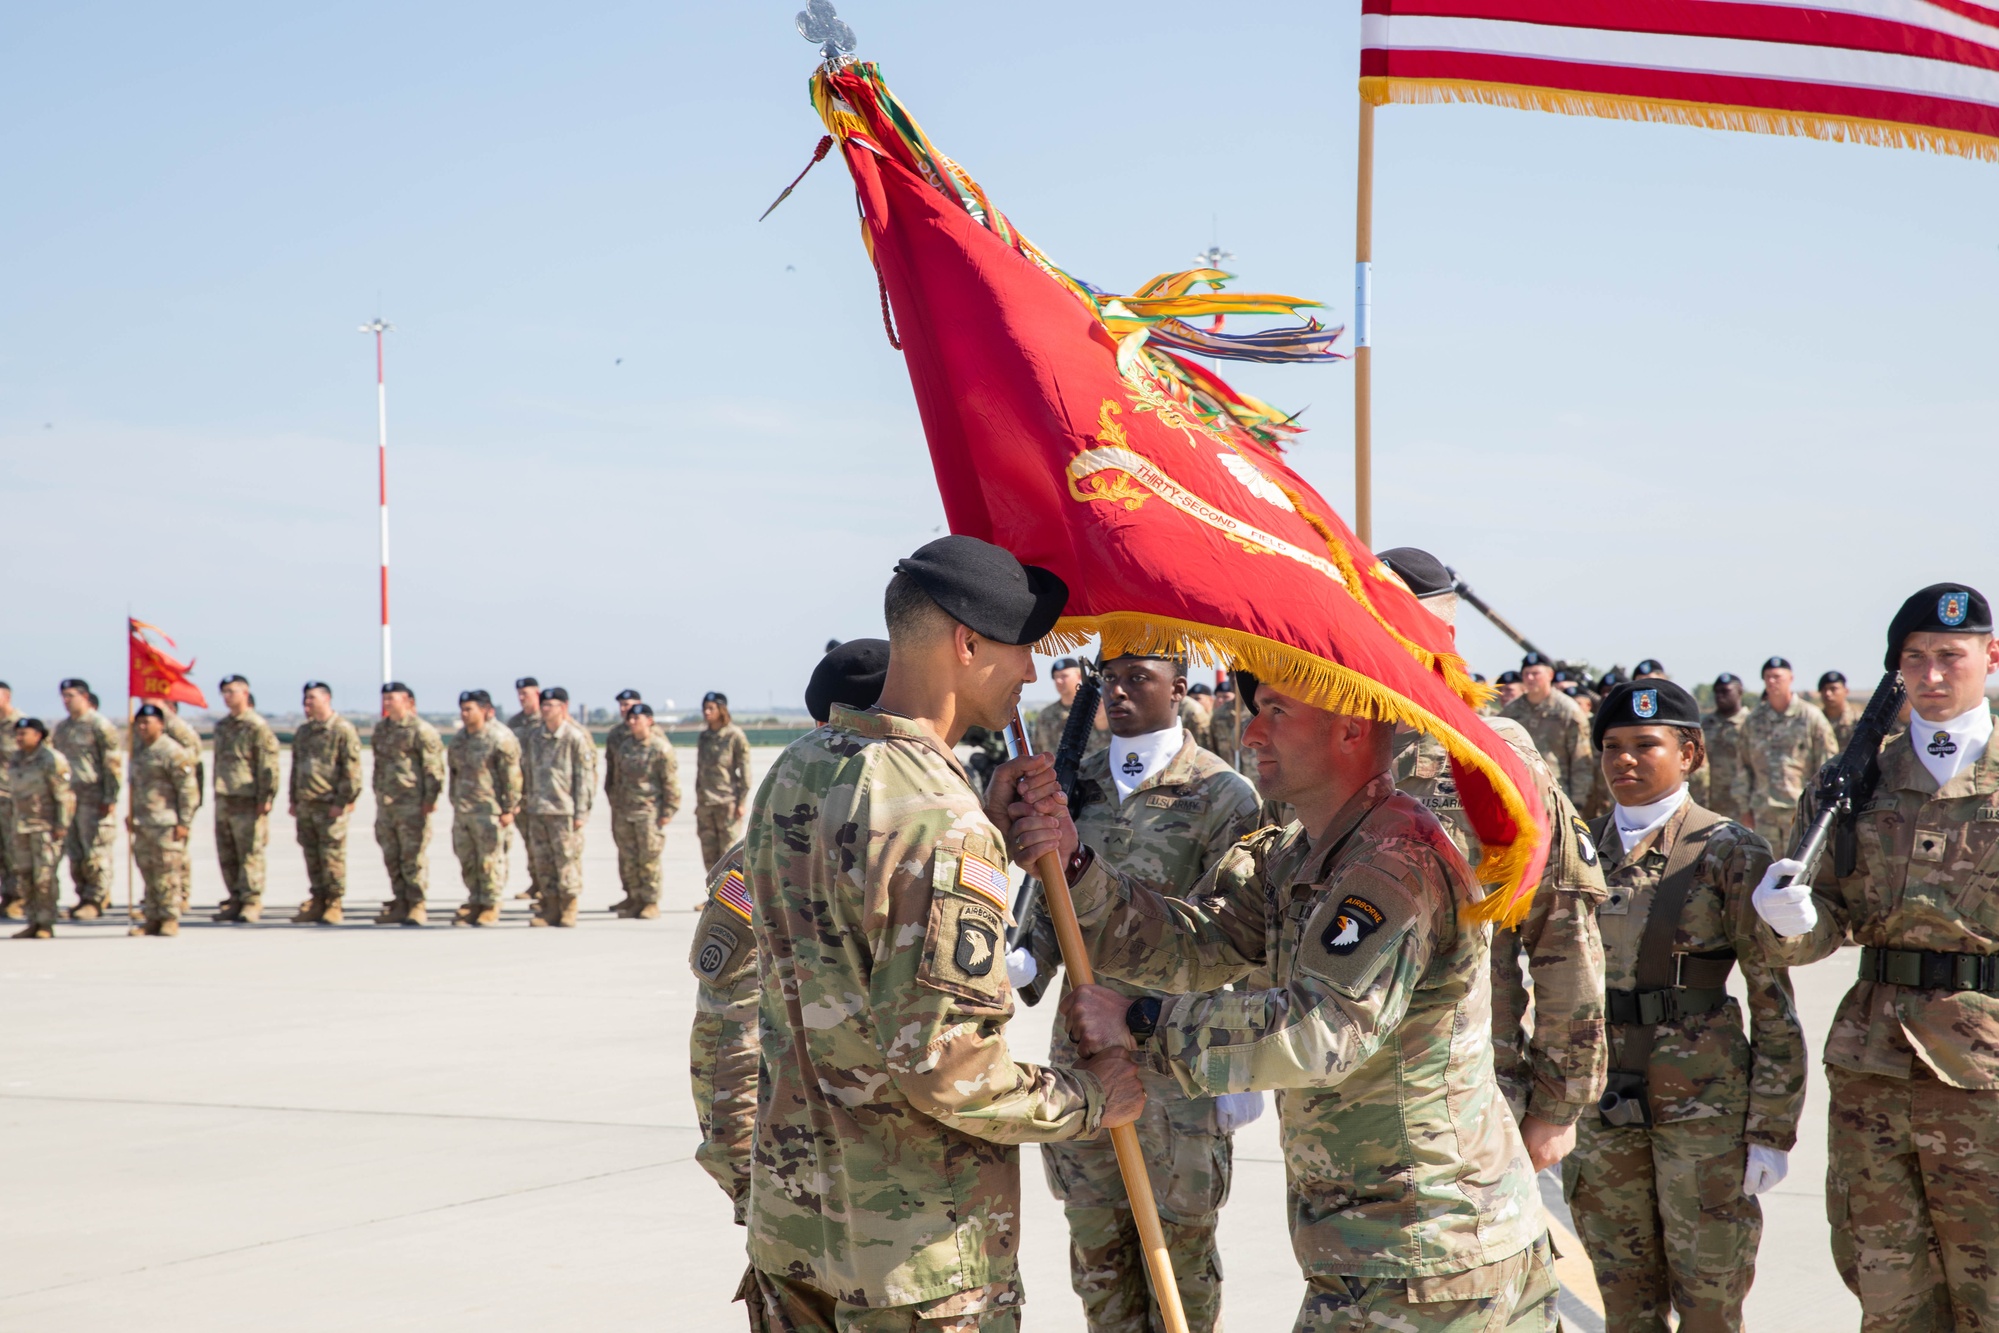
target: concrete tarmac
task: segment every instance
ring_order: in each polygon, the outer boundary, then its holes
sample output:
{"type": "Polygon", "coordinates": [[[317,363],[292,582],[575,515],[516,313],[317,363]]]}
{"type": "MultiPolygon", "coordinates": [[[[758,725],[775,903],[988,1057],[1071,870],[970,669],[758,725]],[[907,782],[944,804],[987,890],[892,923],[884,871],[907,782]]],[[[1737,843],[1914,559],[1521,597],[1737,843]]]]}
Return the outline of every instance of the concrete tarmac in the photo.
{"type": "MultiPolygon", "coordinates": [[[[214,1333],[341,1330],[735,1330],[744,1324],[730,1301],[743,1268],[742,1239],[721,1193],[697,1166],[685,1052],[695,988],[685,963],[702,876],[690,811],[669,827],[664,917],[654,922],[612,920],[605,909],[619,894],[608,820],[601,804],[588,826],[583,923],[575,930],[530,929],[517,901],[497,929],[369,927],[386,886],[365,796],[350,839],[349,925],[326,929],[282,924],[306,890],[290,820],[274,817],[266,922],[248,928],[201,925],[221,896],[208,809],[194,841],[196,907],[178,939],[126,938],[124,920],[61,926],[53,943],[0,940],[0,1199],[0,1333],[214,1333]]],[[[1829,1264],[1823,1206],[1824,1084],[1816,1069],[1791,1176],[1766,1200],[1766,1233],[1746,1323],[1755,1330],[1823,1330],[1858,1325],[1857,1308],[1829,1264]]],[[[1237,1134],[1235,1191],[1222,1216],[1226,1322],[1237,1331],[1289,1329],[1303,1290],[1285,1231],[1283,1167],[1272,1114],[1237,1134]]],[[[1067,1283],[1065,1227],[1032,1147],[1023,1153],[1026,1323],[1037,1330],[1082,1330],[1081,1310],[1067,1283]]],[[[1853,969],[1847,954],[1797,974],[1807,1032],[1816,1051],[1853,969]]],[[[464,899],[444,820],[432,833],[430,901],[435,922],[464,899]]],[[[1053,1003],[1021,1011],[1010,1031],[1021,1059],[1045,1058],[1053,1003]]],[[[1569,1298],[1569,1328],[1601,1328],[1581,1298],[1569,1298]]],[[[526,883],[518,846],[511,892],[526,883]]],[[[755,751],[759,778],[777,752],[755,751]]]]}

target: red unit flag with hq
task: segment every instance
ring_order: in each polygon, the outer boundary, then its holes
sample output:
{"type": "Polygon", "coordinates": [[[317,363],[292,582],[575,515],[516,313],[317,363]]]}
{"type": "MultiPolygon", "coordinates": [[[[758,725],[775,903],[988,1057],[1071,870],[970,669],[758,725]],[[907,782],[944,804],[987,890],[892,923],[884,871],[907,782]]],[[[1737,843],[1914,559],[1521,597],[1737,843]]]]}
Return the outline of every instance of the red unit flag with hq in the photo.
{"type": "Polygon", "coordinates": [[[148,633],[158,634],[169,647],[177,647],[172,639],[154,626],[128,618],[129,640],[129,695],[143,699],[160,699],[208,707],[203,693],[190,677],[194,664],[192,660],[183,664],[153,645],[147,638],[148,633]]]}

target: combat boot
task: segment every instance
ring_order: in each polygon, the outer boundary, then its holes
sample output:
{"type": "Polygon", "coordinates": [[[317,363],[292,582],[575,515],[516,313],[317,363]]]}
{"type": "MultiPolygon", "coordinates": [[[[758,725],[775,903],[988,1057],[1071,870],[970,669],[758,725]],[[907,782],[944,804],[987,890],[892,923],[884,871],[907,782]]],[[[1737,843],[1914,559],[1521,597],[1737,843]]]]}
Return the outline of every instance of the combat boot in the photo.
{"type": "Polygon", "coordinates": [[[86,921],[96,919],[103,914],[103,910],[98,904],[91,902],[83,902],[72,908],[68,914],[71,919],[77,921],[86,921]]]}
{"type": "Polygon", "coordinates": [[[241,908],[239,904],[232,899],[226,901],[218,907],[212,919],[215,923],[227,923],[239,920],[241,908]]]}
{"type": "Polygon", "coordinates": [[[20,899],[10,899],[0,904],[0,918],[12,920],[20,920],[25,919],[25,909],[20,899]]]}
{"type": "Polygon", "coordinates": [[[318,924],[326,926],[334,926],[342,924],[344,917],[344,910],[340,899],[328,899],[324,904],[319,916],[315,918],[318,924]]]}
{"type": "Polygon", "coordinates": [[[478,908],[469,921],[470,925],[477,927],[489,926],[498,924],[499,918],[499,908],[495,905],[486,905],[478,908]]]}
{"type": "Polygon", "coordinates": [[[402,924],[407,917],[409,908],[401,899],[392,899],[384,904],[372,924],[402,924]]]}
{"type": "Polygon", "coordinates": [[[573,927],[577,925],[578,899],[574,896],[567,896],[560,899],[559,914],[554,924],[563,927],[573,927]]]}
{"type": "Polygon", "coordinates": [[[168,937],[177,936],[180,932],[179,919],[164,919],[155,924],[152,933],[159,936],[168,937]]]}
{"type": "Polygon", "coordinates": [[[260,901],[252,901],[238,905],[234,920],[243,924],[255,923],[261,919],[262,906],[260,901]]]}
{"type": "Polygon", "coordinates": [[[617,916],[626,916],[639,905],[629,894],[611,906],[610,911],[617,916]]]}
{"type": "Polygon", "coordinates": [[[404,914],[399,924],[407,926],[423,926],[427,924],[427,908],[424,902],[409,903],[405,908],[404,914]]]}
{"type": "Polygon", "coordinates": [[[128,928],[128,936],[145,936],[155,933],[153,923],[143,921],[128,928]]]}
{"type": "Polygon", "coordinates": [[[318,894],[314,894],[299,907],[291,921],[296,924],[320,922],[327,905],[326,899],[318,894]]]}
{"type": "Polygon", "coordinates": [[[647,903],[640,906],[628,915],[635,919],[657,919],[660,914],[660,907],[655,903],[647,903]]]}
{"type": "Polygon", "coordinates": [[[14,934],[12,938],[21,939],[46,939],[54,937],[52,926],[45,924],[31,924],[24,929],[14,934]]]}
{"type": "Polygon", "coordinates": [[[478,910],[475,904],[468,902],[460,905],[456,910],[452,922],[453,926],[463,926],[471,924],[478,910]]]}

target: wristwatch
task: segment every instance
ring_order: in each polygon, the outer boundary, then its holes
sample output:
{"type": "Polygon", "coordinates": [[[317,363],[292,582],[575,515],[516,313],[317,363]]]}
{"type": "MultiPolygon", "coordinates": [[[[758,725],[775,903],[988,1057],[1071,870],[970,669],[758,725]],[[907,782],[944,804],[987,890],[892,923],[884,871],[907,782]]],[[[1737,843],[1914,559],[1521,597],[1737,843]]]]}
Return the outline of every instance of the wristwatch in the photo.
{"type": "Polygon", "coordinates": [[[1126,1011],[1126,1024],[1133,1036],[1140,1041],[1149,1040],[1156,1028],[1162,1005],[1157,997],[1141,997],[1133,1002],[1126,1011]]]}

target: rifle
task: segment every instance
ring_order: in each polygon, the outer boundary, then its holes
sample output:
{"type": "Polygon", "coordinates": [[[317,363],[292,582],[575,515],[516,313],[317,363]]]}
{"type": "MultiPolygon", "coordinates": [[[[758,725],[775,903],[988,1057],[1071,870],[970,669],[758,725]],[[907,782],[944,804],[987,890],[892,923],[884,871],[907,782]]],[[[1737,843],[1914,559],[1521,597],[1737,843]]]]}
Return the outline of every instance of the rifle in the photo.
{"type": "Polygon", "coordinates": [[[1906,691],[1897,671],[1890,670],[1882,677],[1841,754],[1821,768],[1814,785],[1814,818],[1791,852],[1791,858],[1804,863],[1799,874],[1785,877],[1777,887],[1785,887],[1797,880],[1811,883],[1830,836],[1834,843],[1834,872],[1842,878],[1853,873],[1857,864],[1856,815],[1871,797],[1879,781],[1879,751],[1888,731],[1895,722],[1906,691]]]}
{"type": "MultiPolygon", "coordinates": [[[[1101,678],[1087,666],[1083,666],[1084,678],[1076,693],[1056,753],[1054,772],[1063,791],[1068,798],[1072,817],[1077,813],[1077,789],[1080,764],[1092,734],[1101,694],[1101,678]]],[[[1009,928],[1007,943],[1009,951],[1016,947],[1027,929],[1038,902],[1042,887],[1039,878],[1030,876],[1027,880],[1015,909],[1015,924],[1009,928]]],[[[1005,733],[1010,759],[1032,752],[1024,725],[1017,714],[1005,733]]]]}
{"type": "Polygon", "coordinates": [[[1446,566],[1446,573],[1453,579],[1453,589],[1456,594],[1478,611],[1506,636],[1527,652],[1540,653],[1544,658],[1548,656],[1500,615],[1462,580],[1451,567],[1446,566]]]}

